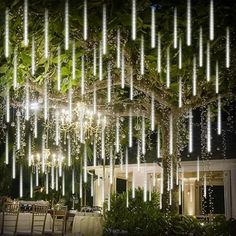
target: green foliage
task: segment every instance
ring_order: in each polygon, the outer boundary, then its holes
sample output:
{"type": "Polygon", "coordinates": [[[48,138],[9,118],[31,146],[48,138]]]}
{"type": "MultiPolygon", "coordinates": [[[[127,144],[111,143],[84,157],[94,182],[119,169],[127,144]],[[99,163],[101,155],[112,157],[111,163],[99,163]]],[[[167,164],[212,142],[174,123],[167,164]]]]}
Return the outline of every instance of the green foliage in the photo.
{"type": "Polygon", "coordinates": [[[211,221],[208,223],[202,223],[193,216],[176,215],[166,214],[159,209],[158,193],[153,193],[151,201],[143,202],[143,192],[140,188],[135,191],[135,197],[133,200],[131,196],[131,191],[129,191],[129,205],[127,209],[126,204],[126,193],[111,196],[111,209],[105,213],[104,235],[112,235],[113,231],[125,232],[125,235],[141,235],[145,236],[158,235],[173,235],[214,236],[227,236],[234,235],[236,231],[236,220],[234,219],[226,220],[225,216],[221,215],[217,216],[211,221]]]}

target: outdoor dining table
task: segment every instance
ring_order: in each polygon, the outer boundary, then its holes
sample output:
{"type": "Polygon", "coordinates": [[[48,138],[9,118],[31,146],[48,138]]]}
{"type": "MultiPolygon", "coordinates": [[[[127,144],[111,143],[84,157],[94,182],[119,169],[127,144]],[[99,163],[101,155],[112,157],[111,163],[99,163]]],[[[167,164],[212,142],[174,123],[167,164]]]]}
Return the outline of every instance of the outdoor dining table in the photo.
{"type": "Polygon", "coordinates": [[[84,236],[92,236],[96,235],[97,236],[101,236],[103,232],[103,226],[102,228],[103,220],[103,216],[102,218],[101,214],[95,213],[77,213],[74,217],[72,229],[72,233],[74,234],[79,233],[83,235],[84,236]]]}
{"type": "MultiPolygon", "coordinates": [[[[27,232],[31,230],[32,218],[32,213],[25,212],[23,213],[19,213],[18,222],[17,231],[22,231],[27,232]]],[[[49,214],[47,214],[45,225],[45,231],[50,230],[52,227],[53,220],[51,215],[49,214]]],[[[12,222],[12,221],[7,222],[12,216],[12,218],[16,218],[15,216],[9,215],[5,215],[5,219],[7,223],[12,222]]],[[[2,212],[0,215],[0,221],[2,224],[2,212]]],[[[13,227],[12,230],[14,230],[13,227]]]]}

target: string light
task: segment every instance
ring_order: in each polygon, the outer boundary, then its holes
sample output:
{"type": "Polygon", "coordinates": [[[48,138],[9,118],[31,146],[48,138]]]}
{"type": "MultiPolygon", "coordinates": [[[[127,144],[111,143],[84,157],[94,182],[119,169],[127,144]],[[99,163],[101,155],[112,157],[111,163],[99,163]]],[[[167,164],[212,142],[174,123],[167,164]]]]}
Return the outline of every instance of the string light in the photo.
{"type": "Polygon", "coordinates": [[[42,150],[41,153],[42,151],[42,161],[41,159],[42,163],[41,161],[42,165],[41,167],[42,169],[42,173],[46,172],[45,171],[45,157],[46,159],[45,154],[46,154],[45,151],[45,131],[43,131],[42,140],[42,148],[41,146],[42,150]]]}
{"type": "Polygon", "coordinates": [[[226,68],[229,68],[230,66],[230,34],[229,27],[227,27],[226,30],[226,68]]]}
{"type": "Polygon", "coordinates": [[[91,178],[91,197],[95,196],[94,195],[94,177],[92,173],[91,178]]]}
{"type": "Polygon", "coordinates": [[[178,100],[179,108],[182,108],[182,103],[183,105],[182,100],[182,90],[183,92],[182,85],[182,78],[180,75],[179,80],[179,91],[178,100]]]}
{"type": "Polygon", "coordinates": [[[76,53],[75,42],[73,39],[72,46],[72,80],[75,80],[76,78],[76,53]]]}
{"type": "Polygon", "coordinates": [[[44,120],[47,121],[48,117],[48,82],[46,77],[44,80],[44,120]]]}
{"type": "Polygon", "coordinates": [[[143,197],[143,201],[146,202],[147,200],[147,173],[146,164],[145,162],[144,171],[144,186],[143,197]]]}
{"type": "Polygon", "coordinates": [[[144,75],[144,38],[142,34],[141,38],[141,42],[140,53],[140,71],[141,75],[144,75]]]}
{"type": "Polygon", "coordinates": [[[111,65],[112,64],[108,63],[107,74],[107,101],[110,105],[111,101],[111,89],[112,85],[111,76],[111,65]]]}
{"type": "Polygon", "coordinates": [[[126,146],[125,153],[125,179],[128,180],[128,149],[126,146]]]}
{"type": "Polygon", "coordinates": [[[69,48],[69,5],[68,0],[65,0],[65,50],[68,50],[69,48]]]}
{"type": "Polygon", "coordinates": [[[23,196],[23,167],[21,163],[20,168],[20,179],[19,192],[20,192],[19,197],[22,198],[23,196]]]}
{"type": "Polygon", "coordinates": [[[110,150],[110,164],[109,162],[110,166],[110,174],[109,172],[110,176],[110,184],[113,184],[113,150],[111,145],[110,150]]]}
{"type": "Polygon", "coordinates": [[[141,134],[142,138],[142,154],[145,155],[146,153],[146,141],[145,126],[145,118],[143,114],[142,117],[142,136],[141,134]]]}
{"type": "Polygon", "coordinates": [[[74,89],[70,88],[68,90],[68,120],[70,124],[73,119],[73,111],[72,113],[73,109],[73,105],[72,100],[73,94],[73,90],[74,89]]]}
{"type": "Polygon", "coordinates": [[[196,85],[197,81],[196,68],[196,58],[194,55],[193,60],[193,73],[192,77],[193,75],[192,79],[193,77],[192,94],[194,96],[196,96],[197,90],[197,83],[196,85]]]}
{"type": "Polygon", "coordinates": [[[96,167],[97,157],[97,143],[96,136],[94,136],[93,145],[93,167],[96,167]]]}
{"type": "Polygon", "coordinates": [[[85,79],[84,64],[84,56],[82,56],[81,59],[81,96],[83,96],[85,92],[85,79]]]}
{"type": "MultiPolygon", "coordinates": [[[[59,187],[58,178],[59,180],[58,173],[58,168],[56,168],[56,182],[55,180],[56,184],[55,189],[57,192],[59,187]]],[[[72,190],[73,188],[73,180],[72,182],[72,190]]],[[[73,171],[72,174],[73,176],[73,171]]]]}
{"type": "Polygon", "coordinates": [[[192,108],[190,108],[189,111],[189,153],[192,153],[193,151],[193,119],[192,108]]]}
{"type": "Polygon", "coordinates": [[[106,6],[104,3],[103,8],[103,23],[102,36],[103,50],[103,54],[105,55],[107,51],[107,21],[106,10],[106,6]]]}
{"type": "Polygon", "coordinates": [[[69,133],[68,136],[68,141],[67,146],[68,144],[67,148],[68,158],[68,167],[72,166],[71,165],[71,137],[69,133]]]}
{"type": "Polygon", "coordinates": [[[5,57],[8,58],[9,56],[9,10],[10,9],[6,8],[5,13],[5,57]]]}
{"type": "Polygon", "coordinates": [[[209,20],[210,18],[209,22],[210,28],[209,26],[210,32],[210,40],[214,40],[214,1],[212,0],[210,0],[210,16],[209,20]]]}
{"type": "Polygon", "coordinates": [[[54,156],[53,156],[51,168],[51,187],[53,190],[55,186],[54,185],[54,169],[55,169],[54,165],[55,159],[54,161],[54,156]]]}
{"type": "Polygon", "coordinates": [[[133,145],[133,124],[132,111],[130,107],[129,110],[129,147],[131,148],[133,145]]]}
{"type": "Polygon", "coordinates": [[[207,63],[206,68],[207,82],[211,81],[210,80],[211,73],[210,62],[210,43],[208,40],[207,45],[207,63]]]}
{"type": "Polygon", "coordinates": [[[169,154],[172,155],[173,153],[173,117],[172,112],[169,117],[169,154]]]}
{"type": "Polygon", "coordinates": [[[65,196],[65,173],[63,169],[62,176],[62,196],[65,196]]]}
{"type": "Polygon", "coordinates": [[[84,167],[83,165],[84,173],[84,183],[87,183],[87,146],[85,143],[84,147],[84,151],[83,155],[84,153],[83,157],[84,155],[83,161],[84,159],[84,167]]]}
{"type": "Polygon", "coordinates": [[[49,183],[48,172],[46,172],[45,177],[45,179],[46,191],[45,191],[47,195],[49,192],[49,183]]]}
{"type": "Polygon", "coordinates": [[[155,129],[155,106],[154,93],[152,93],[151,100],[151,130],[154,131],[155,129]]]}
{"type": "Polygon", "coordinates": [[[36,67],[35,62],[35,40],[33,35],[32,37],[32,41],[31,56],[31,71],[33,77],[35,74],[36,67]]]}
{"type": "Polygon", "coordinates": [[[9,163],[9,137],[8,130],[6,131],[5,142],[5,164],[8,165],[9,163]]]}
{"type": "Polygon", "coordinates": [[[217,131],[218,135],[221,135],[222,130],[221,119],[221,95],[218,95],[218,104],[217,119],[217,131]]]}
{"type": "Polygon", "coordinates": [[[121,55],[120,46],[120,30],[118,27],[117,32],[117,68],[120,68],[121,57],[120,53],[121,55]]]}
{"type": "Polygon", "coordinates": [[[60,135],[60,131],[59,116],[59,112],[58,109],[55,113],[55,142],[57,146],[59,145],[60,135]]]}
{"type": "Polygon", "coordinates": [[[133,67],[131,67],[130,72],[130,99],[132,102],[133,98],[133,67]]]}
{"type": "Polygon", "coordinates": [[[25,117],[26,121],[28,121],[30,117],[30,98],[29,85],[28,78],[25,86],[25,117]]]}
{"type": "Polygon", "coordinates": [[[136,0],[132,0],[132,40],[136,40],[136,0]]]}
{"type": "Polygon", "coordinates": [[[83,28],[84,40],[87,40],[88,28],[88,24],[87,9],[87,0],[84,0],[84,27],[83,28]]]}
{"type": "Polygon", "coordinates": [[[161,157],[160,150],[161,145],[160,140],[160,129],[158,126],[157,131],[157,158],[160,158],[161,157]]]}
{"type": "Polygon", "coordinates": [[[10,91],[9,86],[7,86],[6,93],[6,122],[9,123],[10,121],[10,91]]]}
{"type": "Polygon", "coordinates": [[[31,144],[32,146],[31,141],[31,134],[29,134],[28,143],[28,166],[30,167],[32,163],[32,153],[31,155],[32,150],[30,149],[32,149],[31,144]]]}
{"type": "Polygon", "coordinates": [[[155,15],[155,6],[152,6],[151,9],[151,48],[155,48],[156,39],[155,35],[156,37],[156,30],[155,15]]]}
{"type": "Polygon", "coordinates": [[[167,52],[166,57],[166,85],[168,89],[170,86],[170,51],[168,46],[167,49],[166,54],[167,52]]]}
{"type": "Polygon", "coordinates": [[[16,156],[15,147],[13,147],[12,158],[12,179],[15,179],[16,177],[16,156]]]}
{"type": "Polygon", "coordinates": [[[72,172],[72,194],[75,194],[75,170],[73,167],[72,172]]]}
{"type": "Polygon", "coordinates": [[[219,92],[219,72],[218,63],[218,59],[216,62],[216,69],[215,67],[216,71],[216,80],[215,85],[216,87],[215,86],[216,92],[217,95],[219,92]]]}
{"type": "Polygon", "coordinates": [[[102,51],[102,43],[100,40],[99,49],[99,80],[101,81],[103,78],[103,66],[102,51]]]}
{"type": "Polygon", "coordinates": [[[33,196],[33,175],[31,171],[30,176],[30,197],[32,200],[33,196]]]}
{"type": "Polygon", "coordinates": [[[161,35],[159,31],[158,34],[158,38],[157,53],[157,69],[158,73],[161,73],[161,54],[162,56],[161,51],[161,35]]]}
{"type": "Polygon", "coordinates": [[[35,110],[34,119],[34,138],[37,138],[38,134],[38,128],[37,115],[37,110],[35,110]]]}
{"type": "Polygon", "coordinates": [[[119,117],[116,117],[116,152],[117,154],[120,150],[120,139],[119,135],[121,134],[119,134],[120,130],[119,132],[120,128],[120,124],[119,117]]]}
{"type": "Polygon", "coordinates": [[[18,85],[17,78],[17,69],[18,65],[17,60],[17,50],[15,47],[14,51],[13,66],[14,67],[13,70],[13,88],[16,89],[17,89],[18,85]]]}
{"type": "Polygon", "coordinates": [[[28,41],[29,43],[28,38],[28,0],[24,0],[24,46],[27,47],[28,45],[28,41]]]}
{"type": "Polygon", "coordinates": [[[104,161],[105,159],[105,124],[102,124],[101,131],[101,157],[104,161]]]}
{"type": "Polygon", "coordinates": [[[139,173],[140,170],[140,143],[138,140],[137,145],[137,169],[139,173]]]}
{"type": "Polygon", "coordinates": [[[207,182],[206,173],[204,173],[204,186],[203,195],[205,199],[207,196],[207,182]]]}
{"type": "Polygon", "coordinates": [[[202,27],[200,27],[199,34],[199,67],[202,67],[203,65],[203,38],[202,27]]]}
{"type": "Polygon", "coordinates": [[[39,176],[38,165],[36,165],[35,170],[35,185],[38,186],[39,186],[39,176]]]}
{"type": "Polygon", "coordinates": [[[191,0],[187,0],[187,46],[190,46],[191,44],[191,0]]]}
{"type": "Polygon", "coordinates": [[[97,110],[97,92],[96,85],[94,85],[93,90],[93,114],[96,114],[97,110]]]}
{"type": "Polygon", "coordinates": [[[210,107],[208,104],[207,115],[207,152],[211,152],[211,112],[210,107]]]}
{"type": "Polygon", "coordinates": [[[135,197],[135,174],[133,170],[132,175],[132,199],[136,198],[135,197]]]}
{"type": "Polygon", "coordinates": [[[124,56],[125,52],[124,47],[122,48],[121,57],[121,88],[124,89],[125,85],[125,54],[124,56]]]}
{"type": "Polygon", "coordinates": [[[60,57],[61,51],[60,46],[58,46],[57,65],[57,90],[60,91],[61,89],[61,55],[60,57]]]}
{"type": "Polygon", "coordinates": [[[175,6],[174,11],[174,47],[176,50],[177,46],[177,9],[175,6]]]}
{"type": "Polygon", "coordinates": [[[17,124],[16,131],[16,149],[19,150],[20,150],[21,146],[21,129],[20,125],[21,119],[21,115],[20,110],[17,110],[16,117],[17,115],[17,120],[16,124],[17,122],[16,126],[17,124]]]}
{"type": "Polygon", "coordinates": [[[97,74],[97,52],[96,45],[94,45],[94,49],[93,64],[93,75],[96,76],[97,74]]]}
{"type": "Polygon", "coordinates": [[[47,60],[49,55],[48,49],[49,45],[48,47],[48,9],[45,9],[45,22],[44,35],[45,39],[43,40],[45,40],[44,44],[45,42],[44,49],[44,55],[47,60]]]}

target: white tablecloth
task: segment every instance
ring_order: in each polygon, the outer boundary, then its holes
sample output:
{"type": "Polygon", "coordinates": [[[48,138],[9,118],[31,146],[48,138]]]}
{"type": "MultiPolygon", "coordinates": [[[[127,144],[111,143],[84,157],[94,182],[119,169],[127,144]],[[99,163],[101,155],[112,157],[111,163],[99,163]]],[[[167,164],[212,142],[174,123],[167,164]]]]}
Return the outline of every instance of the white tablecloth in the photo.
{"type": "Polygon", "coordinates": [[[103,228],[102,226],[103,222],[102,216],[98,215],[88,214],[86,215],[75,215],[73,222],[72,231],[72,233],[80,233],[84,236],[102,236],[103,228]]]}
{"type": "MultiPolygon", "coordinates": [[[[19,213],[18,222],[17,232],[18,231],[22,231],[26,232],[31,231],[32,217],[32,213],[19,213]]],[[[50,230],[52,227],[52,222],[53,222],[52,218],[50,214],[47,214],[45,225],[45,231],[50,230]]],[[[5,215],[5,219],[8,224],[7,220],[11,218],[12,220],[16,219],[16,216],[9,215],[5,215]]],[[[2,222],[2,212],[0,215],[0,222],[2,222]]],[[[11,229],[12,230],[14,230],[12,226],[11,229]]],[[[12,222],[14,221],[10,221],[8,222],[12,222]]]]}

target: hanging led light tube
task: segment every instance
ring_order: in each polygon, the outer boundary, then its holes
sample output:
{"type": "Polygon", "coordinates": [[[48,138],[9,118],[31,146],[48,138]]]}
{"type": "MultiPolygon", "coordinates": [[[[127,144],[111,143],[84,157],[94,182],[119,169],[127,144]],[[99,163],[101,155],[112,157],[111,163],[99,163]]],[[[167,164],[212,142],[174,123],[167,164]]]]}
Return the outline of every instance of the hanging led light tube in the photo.
{"type": "Polygon", "coordinates": [[[48,23],[49,25],[48,18],[48,9],[45,9],[45,20],[44,24],[45,22],[44,29],[44,44],[45,42],[44,49],[44,55],[47,60],[48,58],[49,54],[48,47],[49,49],[48,43],[49,45],[48,40],[49,40],[48,37],[48,23]]]}
{"type": "Polygon", "coordinates": [[[118,27],[117,32],[117,68],[120,68],[121,56],[121,46],[120,43],[121,45],[120,40],[120,30],[118,27]]]}
{"type": "Polygon", "coordinates": [[[158,73],[161,73],[161,54],[162,56],[161,51],[161,35],[159,31],[158,34],[158,38],[157,53],[157,69],[158,73]]]}
{"type": "Polygon", "coordinates": [[[106,10],[106,6],[104,3],[103,8],[103,20],[102,35],[103,50],[103,54],[104,56],[107,52],[107,17],[106,10]]]}
{"type": "Polygon", "coordinates": [[[83,28],[83,33],[84,39],[86,42],[88,35],[88,23],[87,8],[87,0],[84,0],[84,13],[83,18],[84,16],[83,20],[84,18],[83,23],[84,23],[83,28]]]}
{"type": "Polygon", "coordinates": [[[9,10],[10,9],[6,8],[5,13],[5,57],[8,58],[9,56],[9,10]]]}
{"type": "Polygon", "coordinates": [[[210,25],[209,29],[210,33],[209,31],[210,35],[210,40],[214,40],[214,1],[212,0],[210,0],[210,10],[209,25],[210,25]]]}
{"type": "Polygon", "coordinates": [[[27,47],[29,42],[28,37],[28,0],[24,0],[24,46],[27,47]]]}
{"type": "Polygon", "coordinates": [[[191,0],[187,0],[187,46],[190,46],[191,44],[191,0]]]}
{"type": "Polygon", "coordinates": [[[129,110],[129,147],[132,147],[133,145],[133,124],[132,111],[130,107],[129,110]]]}
{"type": "Polygon", "coordinates": [[[222,130],[221,117],[221,95],[218,95],[218,104],[217,119],[217,131],[218,135],[221,135],[222,130]]]}
{"type": "Polygon", "coordinates": [[[226,68],[229,68],[230,66],[230,34],[229,27],[227,27],[226,30],[226,68]]]}
{"type": "Polygon", "coordinates": [[[132,40],[136,40],[136,0],[132,0],[132,40]]]}
{"type": "Polygon", "coordinates": [[[207,115],[207,152],[211,152],[211,112],[210,107],[208,104],[207,115]]]}
{"type": "Polygon", "coordinates": [[[192,153],[193,151],[193,119],[192,108],[190,108],[189,111],[189,153],[192,153]]]}
{"type": "Polygon", "coordinates": [[[192,84],[193,82],[192,89],[192,95],[195,96],[196,96],[197,92],[197,82],[196,67],[196,58],[194,55],[193,60],[193,71],[192,80],[193,78],[192,84]]]}
{"type": "Polygon", "coordinates": [[[166,84],[167,88],[170,88],[170,50],[168,46],[167,49],[166,54],[167,52],[166,57],[166,84]]]}
{"type": "Polygon", "coordinates": [[[203,65],[203,38],[202,27],[200,27],[199,34],[199,67],[202,67],[203,65]]]}
{"type": "Polygon", "coordinates": [[[177,9],[175,6],[174,11],[174,47],[176,50],[177,46],[177,9]]]}
{"type": "Polygon", "coordinates": [[[152,6],[151,9],[151,48],[155,48],[156,44],[156,30],[155,15],[155,6],[152,6]]]}

